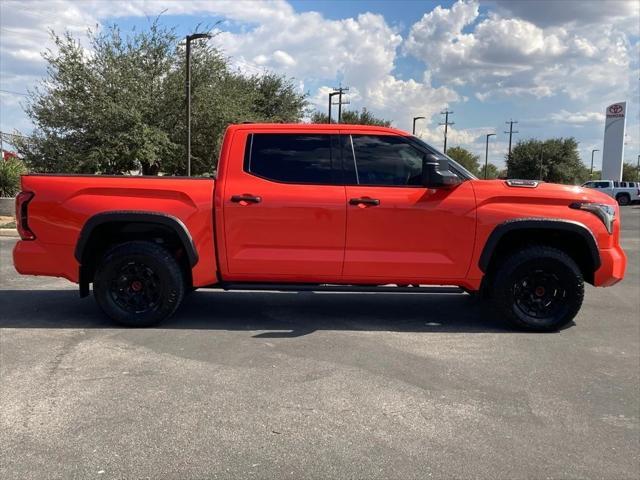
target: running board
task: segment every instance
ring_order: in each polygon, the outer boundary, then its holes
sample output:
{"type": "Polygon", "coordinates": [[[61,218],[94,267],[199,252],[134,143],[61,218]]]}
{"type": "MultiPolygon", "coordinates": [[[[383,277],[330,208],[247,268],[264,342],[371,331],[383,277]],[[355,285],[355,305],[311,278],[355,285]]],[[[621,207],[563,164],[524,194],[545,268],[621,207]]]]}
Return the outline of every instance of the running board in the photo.
{"type": "Polygon", "coordinates": [[[211,286],[206,288],[241,291],[245,290],[272,291],[290,291],[297,292],[304,291],[327,292],[368,293],[372,292],[389,293],[408,293],[431,294],[460,294],[465,292],[462,288],[449,286],[427,286],[405,287],[390,286],[358,285],[318,284],[292,284],[258,283],[225,283],[211,286]]]}

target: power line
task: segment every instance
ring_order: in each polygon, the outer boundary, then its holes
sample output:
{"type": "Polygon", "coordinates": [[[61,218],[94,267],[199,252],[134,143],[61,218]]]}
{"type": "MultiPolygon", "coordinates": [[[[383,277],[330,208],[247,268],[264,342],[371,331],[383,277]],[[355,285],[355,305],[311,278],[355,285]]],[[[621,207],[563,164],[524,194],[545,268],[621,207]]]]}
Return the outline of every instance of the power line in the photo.
{"type": "Polygon", "coordinates": [[[30,138],[26,136],[18,134],[13,134],[5,132],[0,132],[0,150],[4,150],[4,142],[11,145],[16,146],[15,139],[18,138],[22,138],[26,140],[26,143],[31,143],[30,138]]]}
{"type": "Polygon", "coordinates": [[[449,114],[453,114],[455,112],[446,110],[439,113],[445,115],[445,122],[443,123],[439,123],[439,125],[443,125],[445,126],[444,133],[444,153],[446,153],[447,147],[447,137],[448,127],[449,125],[453,125],[456,123],[448,121],[449,114]]]}
{"type": "Polygon", "coordinates": [[[30,96],[26,93],[24,93],[8,90],[4,89],[0,89],[0,92],[13,94],[25,96],[30,96]]]}

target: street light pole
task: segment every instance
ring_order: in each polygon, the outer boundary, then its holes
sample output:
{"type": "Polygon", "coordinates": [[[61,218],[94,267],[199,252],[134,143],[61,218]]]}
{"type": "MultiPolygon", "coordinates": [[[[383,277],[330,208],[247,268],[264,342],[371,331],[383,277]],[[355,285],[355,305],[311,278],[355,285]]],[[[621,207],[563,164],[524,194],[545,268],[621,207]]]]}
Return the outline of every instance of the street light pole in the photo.
{"type": "Polygon", "coordinates": [[[636,174],[637,180],[640,181],[640,155],[638,155],[637,161],[636,174]]]}
{"type": "Polygon", "coordinates": [[[423,116],[416,116],[418,117],[413,117],[413,126],[412,133],[415,137],[416,131],[416,121],[420,119],[425,119],[425,117],[423,116]]]}
{"type": "Polygon", "coordinates": [[[486,134],[486,143],[485,160],[484,177],[485,181],[487,179],[488,161],[488,153],[489,137],[497,135],[494,133],[489,133],[491,134],[486,134]]]}
{"type": "Polygon", "coordinates": [[[591,181],[593,176],[594,160],[594,153],[600,151],[599,149],[593,149],[591,153],[591,160],[590,175],[590,179],[591,181]]]}
{"type": "Polygon", "coordinates": [[[540,152],[540,171],[539,180],[542,181],[543,177],[543,153],[544,143],[541,143],[540,152]]]}
{"type": "Polygon", "coordinates": [[[191,41],[204,38],[211,38],[211,35],[204,33],[198,33],[186,36],[186,80],[187,114],[187,176],[191,176],[191,41]]]}

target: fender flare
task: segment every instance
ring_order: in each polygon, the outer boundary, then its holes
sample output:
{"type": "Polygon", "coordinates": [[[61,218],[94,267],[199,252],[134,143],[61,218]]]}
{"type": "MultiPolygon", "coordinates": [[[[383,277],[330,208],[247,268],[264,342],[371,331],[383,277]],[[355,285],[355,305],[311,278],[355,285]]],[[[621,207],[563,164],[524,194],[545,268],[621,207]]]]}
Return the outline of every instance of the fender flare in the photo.
{"type": "Polygon", "coordinates": [[[518,230],[543,230],[569,232],[580,236],[586,243],[595,271],[599,269],[601,265],[601,260],[596,240],[593,234],[584,224],[578,222],[567,220],[542,218],[544,219],[532,218],[508,220],[496,226],[487,239],[479,260],[479,267],[483,274],[487,272],[491,259],[499,242],[507,233],[518,230]]]}
{"type": "Polygon", "coordinates": [[[95,228],[106,223],[144,223],[161,225],[168,228],[177,234],[184,246],[191,268],[197,264],[199,257],[192,238],[188,229],[180,219],[165,213],[142,211],[112,211],[97,214],[88,219],[85,223],[80,233],[76,246],[74,256],[81,265],[84,252],[88,242],[95,228]]]}

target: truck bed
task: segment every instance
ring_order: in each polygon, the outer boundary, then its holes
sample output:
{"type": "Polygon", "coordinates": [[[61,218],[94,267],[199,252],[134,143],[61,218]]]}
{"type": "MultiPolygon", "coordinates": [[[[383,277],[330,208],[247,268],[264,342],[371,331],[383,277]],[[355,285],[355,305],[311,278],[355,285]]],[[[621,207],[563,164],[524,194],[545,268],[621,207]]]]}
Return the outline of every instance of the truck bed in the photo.
{"type": "Polygon", "coordinates": [[[209,178],[162,177],[37,174],[22,176],[22,190],[35,193],[29,204],[29,227],[37,237],[35,242],[21,242],[15,259],[25,259],[16,263],[16,267],[21,274],[61,276],[77,283],[79,279],[79,264],[74,254],[83,227],[89,218],[101,213],[146,211],[175,218],[185,225],[200,257],[192,272],[195,287],[215,283],[216,266],[213,239],[213,195],[215,179],[209,178]],[[28,250],[29,255],[18,255],[24,251],[28,250]]]}

